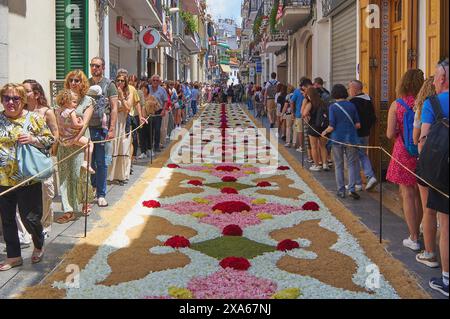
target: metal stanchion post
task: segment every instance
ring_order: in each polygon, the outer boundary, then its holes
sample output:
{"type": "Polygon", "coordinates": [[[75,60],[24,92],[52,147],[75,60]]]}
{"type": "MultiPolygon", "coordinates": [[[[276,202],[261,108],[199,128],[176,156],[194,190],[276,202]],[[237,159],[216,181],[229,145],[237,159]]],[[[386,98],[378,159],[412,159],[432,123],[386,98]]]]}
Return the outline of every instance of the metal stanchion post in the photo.
{"type": "Polygon", "coordinates": [[[152,116],[151,115],[150,128],[150,154],[151,164],[153,164],[153,133],[153,121],[154,117],[152,116]]]}
{"type": "MultiPolygon", "coordinates": [[[[305,167],[304,162],[304,154],[305,150],[304,145],[305,144],[304,141],[304,125],[303,118],[301,118],[302,130],[302,141],[301,139],[300,143],[302,150],[301,155],[302,161],[302,165],[303,169],[305,167]]],[[[299,133],[294,133],[297,134],[299,133]]]]}
{"type": "Polygon", "coordinates": [[[382,170],[382,164],[383,152],[380,148],[379,150],[380,154],[379,159],[379,178],[380,184],[379,182],[380,187],[379,202],[379,209],[380,217],[379,215],[380,221],[379,231],[380,233],[380,244],[382,244],[382,225],[383,219],[382,221],[383,215],[383,189],[382,170]]]}
{"type": "MultiPolygon", "coordinates": [[[[86,239],[87,235],[87,224],[88,218],[89,202],[88,204],[89,198],[89,184],[90,180],[89,179],[90,177],[89,170],[91,166],[91,159],[89,155],[87,158],[86,181],[85,196],[85,202],[84,211],[83,211],[85,219],[84,236],[86,239]]],[[[87,150],[88,148],[88,154],[90,154],[91,141],[89,138],[87,150]]]]}

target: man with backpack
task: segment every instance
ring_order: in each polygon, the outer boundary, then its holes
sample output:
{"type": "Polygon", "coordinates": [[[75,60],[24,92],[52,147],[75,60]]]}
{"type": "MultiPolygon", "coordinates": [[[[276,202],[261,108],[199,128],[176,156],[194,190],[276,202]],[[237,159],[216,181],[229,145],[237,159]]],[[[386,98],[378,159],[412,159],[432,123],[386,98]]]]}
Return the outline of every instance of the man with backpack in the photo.
{"type": "MultiPolygon", "coordinates": [[[[448,58],[437,64],[434,77],[434,84],[436,89],[437,97],[432,97],[425,101],[421,119],[422,124],[420,142],[423,146],[419,160],[419,175],[430,184],[445,194],[449,194],[449,180],[448,178],[449,160],[449,64],[448,58]]],[[[440,250],[442,269],[442,277],[436,278],[432,278],[429,283],[431,288],[440,292],[448,297],[449,291],[449,199],[434,189],[430,187],[427,207],[437,211],[439,215],[440,227],[440,250]]]]}
{"type": "Polygon", "coordinates": [[[331,95],[329,91],[324,87],[324,82],[322,78],[320,77],[318,77],[314,79],[314,83],[313,84],[314,88],[316,88],[321,98],[325,103],[330,104],[331,95]]]}
{"type": "Polygon", "coordinates": [[[267,112],[271,128],[275,127],[276,115],[276,105],[275,96],[277,92],[277,87],[279,82],[276,80],[277,76],[277,75],[274,71],[271,75],[271,80],[268,81],[265,87],[266,90],[264,95],[265,105],[267,112]]]}
{"type": "MultiPolygon", "coordinates": [[[[363,92],[363,83],[358,80],[352,80],[348,85],[348,92],[350,97],[350,101],[356,106],[362,127],[358,131],[358,135],[360,139],[360,144],[363,146],[368,146],[371,129],[375,124],[377,119],[376,116],[375,111],[371,97],[364,93],[363,92]]],[[[378,183],[371,163],[366,150],[360,148],[358,152],[359,154],[359,159],[365,175],[367,178],[366,192],[372,190],[378,183]]],[[[356,188],[362,189],[362,183],[361,176],[358,174],[356,188]]]]}
{"type": "MultiPolygon", "coordinates": [[[[90,134],[92,142],[108,140],[115,138],[115,130],[118,114],[118,93],[117,88],[112,81],[104,77],[105,63],[103,58],[96,57],[91,60],[90,66],[92,77],[89,81],[90,85],[99,85],[102,89],[103,98],[100,103],[96,104],[90,124],[90,134]],[[109,124],[109,129],[105,131],[102,127],[102,123],[105,113],[109,124]]],[[[94,144],[93,160],[92,167],[96,172],[91,179],[92,186],[96,189],[96,196],[99,207],[106,207],[108,204],[105,198],[106,194],[108,166],[107,160],[106,147],[108,142],[104,143],[98,143],[94,144]]]]}

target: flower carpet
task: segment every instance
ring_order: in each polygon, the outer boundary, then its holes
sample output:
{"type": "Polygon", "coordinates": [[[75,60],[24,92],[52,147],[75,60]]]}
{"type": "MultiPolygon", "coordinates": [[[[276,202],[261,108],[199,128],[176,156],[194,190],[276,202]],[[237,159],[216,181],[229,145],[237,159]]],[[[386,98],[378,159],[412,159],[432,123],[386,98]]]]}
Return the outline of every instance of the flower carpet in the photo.
{"type": "MultiPolygon", "coordinates": [[[[163,299],[270,299],[328,299],[420,298],[426,296],[401,265],[384,251],[375,238],[347,211],[315,184],[288,155],[262,133],[254,139],[245,137],[243,143],[228,143],[228,128],[256,129],[256,125],[250,115],[239,107],[211,104],[200,115],[203,130],[217,129],[221,136],[202,136],[200,145],[218,151],[219,162],[206,161],[191,163],[174,162],[167,154],[157,169],[152,168],[151,178],[144,176],[140,183],[141,191],[138,196],[127,198],[117,207],[104,216],[106,227],[95,230],[69,254],[65,263],[41,284],[26,291],[24,297],[163,299]],[[241,156],[234,152],[243,146],[265,153],[271,164],[254,161],[248,152],[241,156]],[[80,265],[80,271],[76,287],[68,285],[66,268],[70,264],[80,265]]],[[[172,151],[180,148],[183,142],[192,143],[194,128],[172,147],[172,151]]],[[[209,159],[197,147],[191,155],[209,159]]]]}

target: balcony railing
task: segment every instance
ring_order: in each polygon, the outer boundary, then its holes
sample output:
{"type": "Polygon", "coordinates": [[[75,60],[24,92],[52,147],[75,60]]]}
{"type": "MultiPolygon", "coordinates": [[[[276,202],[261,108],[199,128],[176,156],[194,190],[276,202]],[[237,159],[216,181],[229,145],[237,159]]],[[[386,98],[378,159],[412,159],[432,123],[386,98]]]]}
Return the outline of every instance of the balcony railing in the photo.
{"type": "Polygon", "coordinates": [[[343,3],[347,0],[322,0],[322,6],[323,16],[325,17],[332,13],[333,11],[343,3]]]}
{"type": "Polygon", "coordinates": [[[268,37],[268,42],[274,42],[287,41],[288,39],[288,32],[279,31],[275,31],[275,32],[270,33],[268,37]]]}
{"type": "Polygon", "coordinates": [[[311,4],[311,0],[283,0],[284,6],[284,7],[289,6],[301,6],[305,7],[306,6],[310,6],[311,4]]]}

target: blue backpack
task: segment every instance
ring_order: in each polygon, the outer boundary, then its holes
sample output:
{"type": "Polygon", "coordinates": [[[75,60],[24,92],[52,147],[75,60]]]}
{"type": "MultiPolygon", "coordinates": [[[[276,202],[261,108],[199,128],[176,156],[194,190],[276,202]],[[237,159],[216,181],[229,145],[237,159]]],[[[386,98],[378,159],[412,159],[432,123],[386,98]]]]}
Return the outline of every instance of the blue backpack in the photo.
{"type": "Polygon", "coordinates": [[[414,144],[413,138],[414,120],[415,114],[413,110],[407,105],[403,99],[398,99],[396,100],[406,111],[403,117],[403,123],[404,129],[402,137],[405,147],[409,154],[414,157],[419,157],[418,146],[414,144]]]}

